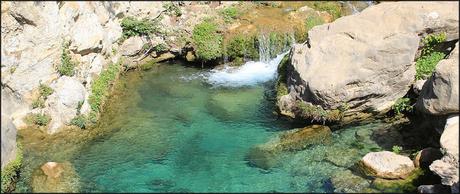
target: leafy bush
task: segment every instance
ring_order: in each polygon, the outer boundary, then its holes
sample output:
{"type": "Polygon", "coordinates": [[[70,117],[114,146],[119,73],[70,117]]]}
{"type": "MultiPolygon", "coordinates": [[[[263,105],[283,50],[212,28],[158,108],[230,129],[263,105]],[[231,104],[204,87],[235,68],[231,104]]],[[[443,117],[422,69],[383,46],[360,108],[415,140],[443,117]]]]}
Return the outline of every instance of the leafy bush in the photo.
{"type": "Polygon", "coordinates": [[[110,85],[114,79],[115,79],[118,74],[120,70],[120,65],[118,64],[111,64],[107,69],[102,72],[99,76],[93,83],[91,87],[92,91],[90,98],[89,96],[89,101],[92,111],[96,112],[97,113],[100,111],[101,105],[103,101],[108,94],[110,87],[110,85]]]}
{"type": "Polygon", "coordinates": [[[398,154],[402,151],[402,147],[400,146],[399,146],[396,145],[392,147],[392,152],[393,152],[397,154],[398,154]]]}
{"type": "Polygon", "coordinates": [[[256,47],[255,36],[245,36],[240,34],[231,38],[225,48],[226,55],[232,60],[237,59],[241,59],[240,63],[241,65],[243,61],[242,59],[245,58],[256,59],[260,56],[258,56],[258,51],[256,47]]]}
{"type": "Polygon", "coordinates": [[[147,19],[138,20],[138,19],[131,17],[126,17],[122,19],[121,23],[123,38],[127,38],[133,36],[138,36],[147,35],[155,32],[159,30],[158,29],[157,24],[147,19]]]}
{"type": "Polygon", "coordinates": [[[223,36],[217,32],[217,26],[215,23],[204,21],[194,27],[193,32],[192,39],[196,50],[196,54],[198,58],[202,61],[207,61],[214,60],[222,56],[222,50],[221,46],[222,44],[223,36]]]}
{"type": "Polygon", "coordinates": [[[403,113],[404,112],[411,112],[413,110],[413,106],[411,104],[411,99],[409,98],[401,98],[396,101],[396,102],[392,107],[393,111],[398,115],[403,113]]]}
{"type": "Polygon", "coordinates": [[[305,24],[308,31],[309,30],[311,29],[315,26],[320,25],[324,23],[324,20],[319,16],[315,14],[316,15],[311,15],[307,17],[305,24]]]}
{"type": "Polygon", "coordinates": [[[32,102],[32,108],[39,108],[37,107],[44,108],[45,106],[45,102],[48,96],[52,94],[55,91],[50,87],[48,86],[41,83],[40,82],[39,89],[39,97],[32,102]]]}
{"type": "Polygon", "coordinates": [[[339,2],[329,1],[309,1],[307,5],[312,8],[319,11],[325,11],[332,15],[334,20],[342,16],[342,8],[339,2]]]}
{"type": "Polygon", "coordinates": [[[40,82],[39,89],[40,95],[46,98],[54,92],[54,90],[50,87],[44,84],[41,84],[40,82]]]}
{"type": "Polygon", "coordinates": [[[70,123],[72,125],[73,125],[77,126],[82,129],[85,129],[87,124],[87,118],[83,115],[78,115],[72,119],[70,123]]]}
{"type": "Polygon", "coordinates": [[[322,122],[329,121],[337,121],[341,119],[342,119],[343,115],[341,111],[337,109],[335,110],[324,110],[322,107],[309,104],[306,103],[302,101],[297,101],[296,106],[298,110],[299,114],[302,118],[307,118],[318,121],[324,121],[322,122]]]}
{"type": "Polygon", "coordinates": [[[433,52],[427,56],[423,56],[419,58],[416,62],[416,79],[419,80],[426,79],[431,76],[431,75],[434,71],[436,68],[436,66],[440,60],[444,59],[445,55],[444,53],[438,52],[433,52]]]}
{"type": "Polygon", "coordinates": [[[15,185],[18,179],[20,174],[20,170],[22,166],[23,158],[23,149],[21,144],[17,144],[16,158],[8,163],[3,169],[2,167],[1,176],[1,192],[4,193],[10,193],[15,189],[15,185]]]}
{"type": "Polygon", "coordinates": [[[224,9],[220,11],[220,14],[224,17],[224,21],[228,23],[232,21],[237,18],[237,17],[239,14],[239,12],[237,8],[232,6],[230,7],[224,8],[224,9]]]}
{"type": "Polygon", "coordinates": [[[168,50],[168,49],[167,45],[162,43],[163,44],[160,44],[156,45],[153,49],[155,50],[153,51],[159,52],[163,52],[168,50]]]}
{"type": "Polygon", "coordinates": [[[63,46],[61,56],[61,63],[59,67],[58,65],[58,71],[60,75],[71,76],[72,76],[75,74],[75,70],[74,70],[76,65],[75,64],[72,60],[70,56],[70,52],[68,48],[69,47],[69,43],[65,43],[63,46]]]}
{"type": "Polygon", "coordinates": [[[277,69],[278,77],[275,87],[276,91],[277,100],[279,100],[281,96],[289,94],[288,93],[288,89],[286,83],[287,78],[286,76],[287,70],[287,66],[289,62],[289,57],[287,54],[281,61],[277,69]]]}
{"type": "Polygon", "coordinates": [[[51,118],[50,116],[42,113],[31,113],[33,114],[29,114],[26,118],[26,122],[29,124],[33,124],[41,126],[45,126],[50,122],[51,118]]]}
{"type": "Polygon", "coordinates": [[[417,59],[416,64],[416,78],[417,80],[429,78],[435,69],[437,64],[440,60],[444,59],[445,55],[444,53],[435,51],[436,46],[438,46],[438,45],[446,40],[446,36],[445,32],[440,34],[431,34],[422,39],[423,47],[421,54],[421,56],[417,59]]]}
{"type": "Polygon", "coordinates": [[[163,4],[163,8],[165,9],[167,14],[170,15],[181,16],[182,14],[182,12],[179,6],[176,4],[172,2],[168,2],[163,4]]]}

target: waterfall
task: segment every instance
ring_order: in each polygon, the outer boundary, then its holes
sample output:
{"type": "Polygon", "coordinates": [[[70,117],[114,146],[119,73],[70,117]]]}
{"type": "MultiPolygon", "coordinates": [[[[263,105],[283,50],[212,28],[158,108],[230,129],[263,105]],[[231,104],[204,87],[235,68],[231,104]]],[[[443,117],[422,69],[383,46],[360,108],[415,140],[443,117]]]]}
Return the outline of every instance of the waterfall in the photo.
{"type": "Polygon", "coordinates": [[[271,50],[270,44],[270,40],[268,36],[265,34],[263,33],[258,36],[259,58],[259,61],[264,62],[268,62],[270,59],[270,48],[271,50]]]}
{"type": "Polygon", "coordinates": [[[265,82],[270,80],[274,78],[277,72],[277,68],[282,59],[288,52],[285,52],[278,55],[273,59],[266,61],[268,62],[258,61],[250,61],[246,63],[239,67],[234,67],[226,66],[225,68],[217,70],[218,69],[211,70],[208,74],[204,76],[206,81],[214,86],[235,87],[249,86],[265,82]]]}

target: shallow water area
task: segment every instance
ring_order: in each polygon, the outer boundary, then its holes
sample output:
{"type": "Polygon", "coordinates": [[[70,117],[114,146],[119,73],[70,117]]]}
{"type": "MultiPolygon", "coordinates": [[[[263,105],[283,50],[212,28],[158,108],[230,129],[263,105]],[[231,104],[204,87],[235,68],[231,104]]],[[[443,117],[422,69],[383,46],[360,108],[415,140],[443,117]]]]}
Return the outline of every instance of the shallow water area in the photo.
{"type": "MultiPolygon", "coordinates": [[[[321,192],[332,191],[329,182],[330,176],[338,171],[343,171],[371,150],[380,149],[376,143],[367,138],[357,140],[356,133],[366,133],[381,124],[377,123],[334,131],[331,144],[312,146],[302,151],[286,154],[275,167],[265,170],[249,165],[246,156],[249,150],[256,145],[264,143],[281,131],[300,127],[273,114],[275,103],[269,95],[273,84],[271,80],[251,83],[241,87],[229,87],[208,81],[209,77],[196,75],[213,75],[209,71],[188,67],[174,62],[161,65],[145,72],[129,72],[121,78],[96,128],[92,129],[96,135],[85,143],[72,143],[49,145],[48,149],[26,149],[27,168],[31,171],[47,161],[54,160],[59,162],[68,161],[73,165],[79,177],[81,192],[273,192],[321,192]],[[68,154],[57,154],[56,150],[62,152],[68,154]]],[[[30,174],[25,173],[20,183],[30,191],[30,174]]]]}

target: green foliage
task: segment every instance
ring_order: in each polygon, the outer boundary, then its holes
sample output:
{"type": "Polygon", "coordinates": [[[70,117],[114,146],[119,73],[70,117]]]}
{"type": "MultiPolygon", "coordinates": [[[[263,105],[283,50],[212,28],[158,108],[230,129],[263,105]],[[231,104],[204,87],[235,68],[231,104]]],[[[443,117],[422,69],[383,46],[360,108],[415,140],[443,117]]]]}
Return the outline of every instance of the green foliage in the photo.
{"type": "Polygon", "coordinates": [[[147,19],[138,20],[138,19],[131,17],[126,17],[122,19],[121,23],[123,38],[125,39],[132,36],[139,36],[148,35],[152,33],[157,32],[158,30],[157,24],[147,19]]]}
{"type": "Polygon", "coordinates": [[[44,108],[45,106],[45,100],[42,98],[40,97],[38,98],[34,100],[33,99],[32,106],[33,109],[38,108],[44,108]]]}
{"type": "Polygon", "coordinates": [[[402,147],[400,146],[394,145],[392,148],[392,152],[397,153],[395,154],[400,154],[401,150],[402,152],[402,147]]]}
{"type": "Polygon", "coordinates": [[[70,56],[70,52],[68,48],[69,47],[69,43],[64,43],[62,50],[61,57],[61,63],[58,67],[58,71],[60,75],[71,76],[72,76],[75,74],[75,70],[74,70],[76,65],[75,64],[72,60],[70,56]]]}
{"type": "Polygon", "coordinates": [[[393,111],[398,115],[403,113],[404,112],[411,112],[413,109],[413,105],[411,105],[411,99],[409,98],[399,98],[396,102],[392,107],[393,111]]]}
{"type": "Polygon", "coordinates": [[[230,6],[231,7],[224,8],[224,9],[220,11],[220,13],[223,17],[225,22],[227,23],[231,22],[238,17],[239,13],[238,9],[236,7],[230,6]]]}
{"type": "Polygon", "coordinates": [[[416,62],[416,79],[419,80],[425,79],[429,78],[434,71],[438,62],[443,59],[444,59],[445,55],[444,53],[438,52],[433,52],[427,56],[423,56],[419,58],[416,62]]]}
{"type": "Polygon", "coordinates": [[[307,30],[309,30],[313,28],[315,26],[320,25],[324,23],[324,20],[319,16],[315,14],[311,14],[313,15],[308,16],[305,22],[305,23],[307,30]]]}
{"type": "Polygon", "coordinates": [[[26,120],[26,122],[29,124],[33,124],[41,126],[45,126],[51,121],[51,117],[48,115],[41,113],[34,113],[27,115],[26,120]]]}
{"type": "Polygon", "coordinates": [[[15,185],[18,179],[20,174],[20,170],[22,166],[23,160],[23,149],[21,144],[17,144],[16,158],[8,163],[1,171],[1,192],[4,193],[10,193],[15,189],[15,185]]]}
{"type": "Polygon", "coordinates": [[[421,56],[417,59],[416,64],[416,78],[417,80],[429,78],[435,69],[437,64],[440,60],[444,59],[445,55],[444,53],[435,51],[436,46],[438,46],[438,45],[446,40],[446,35],[445,33],[442,33],[438,34],[431,34],[422,39],[423,46],[421,54],[421,56]]]}
{"type": "Polygon", "coordinates": [[[198,58],[202,61],[209,61],[214,60],[222,56],[222,44],[223,36],[217,32],[217,26],[215,23],[209,22],[204,21],[194,27],[193,32],[192,38],[195,48],[195,52],[198,58]]]}
{"type": "Polygon", "coordinates": [[[271,59],[272,58],[286,50],[288,48],[290,48],[290,46],[293,42],[292,43],[293,39],[292,38],[289,34],[272,32],[269,35],[270,55],[271,59]]]}
{"type": "Polygon", "coordinates": [[[119,72],[121,68],[120,64],[110,64],[107,69],[102,72],[99,76],[93,83],[91,87],[92,91],[90,98],[89,96],[89,101],[91,108],[91,110],[97,113],[100,111],[102,102],[103,102],[108,94],[112,81],[115,79],[119,72]]]}
{"type": "Polygon", "coordinates": [[[404,179],[394,179],[396,180],[381,179],[379,178],[373,181],[372,185],[383,192],[388,193],[412,193],[416,191],[417,187],[417,185],[420,185],[420,181],[425,175],[425,171],[419,168],[416,168],[416,169],[412,171],[410,175],[404,179]]]}
{"type": "Polygon", "coordinates": [[[172,2],[168,2],[163,4],[163,8],[165,9],[167,14],[170,15],[181,16],[182,14],[182,12],[179,6],[176,4],[172,2]]]}
{"type": "Polygon", "coordinates": [[[72,119],[70,123],[72,125],[78,126],[79,128],[84,129],[86,128],[87,124],[87,118],[83,115],[78,115],[72,119]]]}
{"type": "Polygon", "coordinates": [[[339,109],[334,110],[324,110],[322,107],[309,104],[306,103],[302,101],[297,101],[296,106],[298,110],[297,110],[299,114],[302,118],[307,118],[318,121],[324,121],[322,122],[329,121],[336,121],[340,120],[343,116],[342,111],[341,113],[339,109]]]}
{"type": "Polygon", "coordinates": [[[39,108],[37,107],[44,108],[45,106],[45,102],[48,96],[52,94],[55,91],[50,87],[48,86],[41,83],[40,82],[39,89],[39,97],[32,102],[32,108],[39,108]]]}
{"type": "Polygon", "coordinates": [[[231,38],[225,48],[226,55],[231,59],[229,60],[240,60],[238,64],[239,65],[243,63],[243,59],[245,58],[256,59],[259,57],[258,52],[256,45],[255,36],[245,36],[241,34],[240,34],[231,38]]]}
{"type": "Polygon", "coordinates": [[[312,8],[319,11],[325,11],[332,15],[334,20],[342,16],[342,8],[339,2],[335,1],[309,1],[307,5],[312,8]]]}
{"type": "Polygon", "coordinates": [[[40,83],[39,88],[40,95],[46,98],[54,92],[54,90],[50,87],[46,85],[40,83]]]}
{"type": "Polygon", "coordinates": [[[154,47],[153,50],[157,52],[163,52],[168,50],[168,49],[167,45],[162,43],[163,44],[159,44],[154,47]]]}
{"type": "Polygon", "coordinates": [[[278,76],[278,78],[275,86],[277,99],[278,101],[280,98],[280,97],[288,94],[288,89],[286,84],[287,78],[287,66],[289,62],[289,57],[287,54],[281,61],[279,65],[277,70],[278,76]]]}

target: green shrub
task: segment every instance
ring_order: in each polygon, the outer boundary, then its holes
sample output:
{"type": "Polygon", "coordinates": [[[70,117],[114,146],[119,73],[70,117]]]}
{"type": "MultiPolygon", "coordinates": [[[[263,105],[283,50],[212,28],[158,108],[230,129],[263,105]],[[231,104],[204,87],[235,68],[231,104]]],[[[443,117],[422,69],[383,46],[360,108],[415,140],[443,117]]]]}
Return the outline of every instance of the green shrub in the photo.
{"type": "Polygon", "coordinates": [[[40,83],[39,88],[40,95],[46,98],[54,92],[54,90],[50,87],[46,85],[40,83]]]}
{"type": "Polygon", "coordinates": [[[39,97],[32,102],[32,107],[33,109],[38,108],[44,108],[45,106],[45,100],[43,98],[39,97]]]}
{"type": "Polygon", "coordinates": [[[45,106],[45,102],[48,96],[52,94],[55,91],[50,87],[48,86],[41,83],[40,82],[39,89],[39,94],[38,98],[33,101],[32,104],[32,108],[39,108],[37,107],[44,108],[45,106]]]}
{"type": "Polygon", "coordinates": [[[416,79],[419,80],[425,79],[429,78],[436,68],[436,66],[439,62],[440,60],[444,59],[445,55],[444,53],[438,52],[435,52],[431,53],[427,56],[423,56],[419,58],[416,62],[416,79]]]}
{"type": "Polygon", "coordinates": [[[309,104],[306,103],[302,101],[297,101],[296,106],[298,110],[297,111],[302,118],[308,118],[317,121],[324,121],[322,122],[329,121],[337,121],[341,119],[342,119],[343,115],[341,111],[337,109],[333,110],[324,110],[322,107],[309,104]]]}
{"type": "Polygon", "coordinates": [[[153,51],[159,52],[163,52],[168,50],[168,48],[166,44],[161,43],[161,44],[156,45],[153,49],[155,50],[153,51]]]}
{"type": "Polygon", "coordinates": [[[26,120],[26,122],[29,124],[33,124],[41,126],[45,126],[51,121],[51,117],[48,115],[41,113],[34,113],[27,115],[26,120]]]}
{"type": "Polygon", "coordinates": [[[224,9],[220,11],[220,13],[223,17],[225,22],[227,22],[228,23],[232,21],[238,17],[239,13],[238,9],[235,7],[231,6],[231,7],[224,8],[224,9]]]}
{"type": "Polygon", "coordinates": [[[319,16],[315,14],[313,15],[308,16],[305,22],[305,23],[307,30],[309,30],[313,28],[315,26],[320,25],[324,23],[324,20],[319,16]]]}
{"type": "Polygon", "coordinates": [[[280,97],[288,94],[288,89],[286,84],[287,76],[286,78],[287,70],[287,66],[289,62],[289,57],[287,54],[281,61],[279,65],[277,70],[278,76],[278,78],[275,86],[277,99],[278,101],[280,98],[280,97]]]}
{"type": "Polygon", "coordinates": [[[256,59],[259,57],[258,52],[258,48],[257,50],[256,45],[255,36],[245,36],[240,34],[231,38],[225,48],[226,55],[232,60],[240,58],[242,63],[244,58],[256,59]]]}
{"type": "Polygon", "coordinates": [[[416,78],[417,80],[426,79],[431,76],[431,75],[434,71],[438,62],[443,59],[446,55],[445,54],[441,52],[435,51],[435,49],[438,45],[446,40],[446,35],[445,33],[442,33],[438,34],[431,34],[422,39],[423,47],[421,52],[421,56],[416,60],[416,78]]]}
{"type": "Polygon", "coordinates": [[[77,126],[82,129],[85,129],[87,125],[87,118],[83,115],[78,115],[72,119],[70,123],[72,125],[77,126]]]}
{"type": "Polygon", "coordinates": [[[147,19],[138,20],[138,19],[131,17],[126,17],[122,19],[121,23],[123,38],[127,38],[133,36],[139,36],[148,35],[152,33],[157,32],[158,30],[157,24],[147,19]]]}
{"type": "Polygon", "coordinates": [[[222,44],[223,36],[217,32],[217,26],[215,23],[209,22],[204,21],[194,27],[192,37],[193,43],[195,47],[197,58],[203,61],[209,61],[214,60],[222,56],[222,44]]]}
{"type": "Polygon", "coordinates": [[[20,174],[20,170],[22,166],[23,158],[23,149],[21,144],[17,144],[16,158],[8,163],[1,171],[1,192],[4,193],[10,193],[15,189],[15,185],[18,179],[20,174]]]}
{"type": "Polygon", "coordinates": [[[316,10],[321,11],[325,11],[332,15],[334,20],[342,16],[342,8],[339,2],[329,1],[311,1],[307,3],[308,6],[316,10]]]}
{"type": "Polygon", "coordinates": [[[163,8],[165,9],[167,14],[170,15],[181,16],[182,14],[182,12],[179,6],[176,4],[172,2],[168,2],[163,4],[163,8]]]}
{"type": "Polygon", "coordinates": [[[91,107],[91,110],[97,113],[99,113],[101,106],[102,103],[105,99],[108,94],[110,87],[111,84],[118,74],[121,68],[120,64],[110,64],[106,70],[102,71],[98,78],[94,80],[94,81],[91,86],[91,92],[92,92],[89,98],[89,102],[91,107]]]}
{"type": "Polygon", "coordinates": [[[395,154],[400,154],[401,150],[402,152],[402,148],[403,147],[399,146],[396,145],[392,147],[392,152],[397,153],[395,154]]]}
{"type": "Polygon", "coordinates": [[[411,99],[409,98],[399,98],[392,107],[393,111],[398,115],[403,113],[404,112],[411,112],[413,110],[413,106],[411,104],[411,99]]]}
{"type": "Polygon", "coordinates": [[[71,76],[72,76],[75,74],[75,70],[74,70],[76,65],[75,64],[72,60],[70,56],[70,52],[68,48],[69,46],[69,44],[68,43],[64,43],[62,50],[61,57],[61,63],[58,67],[58,71],[60,75],[71,76]]]}

